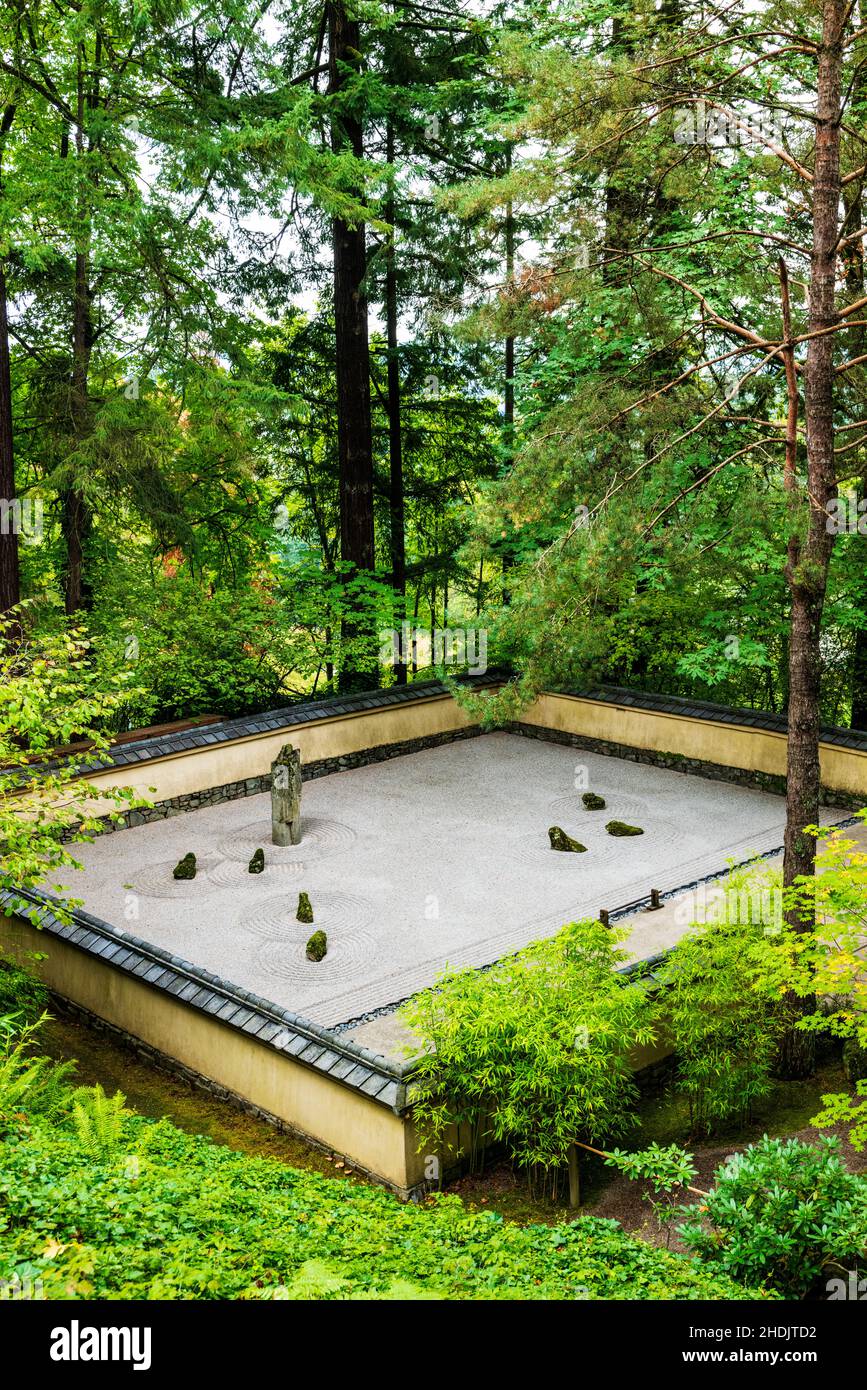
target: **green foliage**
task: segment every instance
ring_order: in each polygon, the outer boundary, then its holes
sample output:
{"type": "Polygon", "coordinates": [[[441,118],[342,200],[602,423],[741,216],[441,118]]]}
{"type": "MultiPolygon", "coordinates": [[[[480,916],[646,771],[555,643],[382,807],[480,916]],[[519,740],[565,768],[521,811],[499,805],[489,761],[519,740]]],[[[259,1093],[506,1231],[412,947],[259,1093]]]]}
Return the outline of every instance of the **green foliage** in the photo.
{"type": "Polygon", "coordinates": [[[664,1147],[655,1142],[644,1151],[631,1152],[615,1149],[606,1156],[606,1162],[633,1180],[644,1179],[651,1182],[656,1192],[668,1192],[689,1186],[697,1174],[691,1155],[677,1145],[664,1147]]]}
{"type": "Polygon", "coordinates": [[[70,1103],[68,1080],[74,1069],[73,1063],[56,1064],[48,1058],[35,1054],[38,1030],[45,1016],[25,1027],[0,1027],[0,1137],[26,1126],[25,1115],[53,1118],[67,1111],[70,1103]]]}
{"type": "MultiPolygon", "coordinates": [[[[800,1020],[798,1026],[809,1031],[825,1032],[843,1040],[850,1079],[856,1082],[854,1093],[823,1094],[823,1109],[812,1121],[822,1127],[846,1124],[853,1147],[862,1150],[867,1144],[867,1087],[860,1078],[867,1035],[867,855],[857,841],[842,831],[816,826],[807,829],[817,837],[817,875],[798,879],[786,893],[786,907],[803,919],[814,921],[815,930],[801,934],[793,944],[791,987],[795,993],[816,1005],[800,1020]]],[[[867,820],[867,810],[857,813],[862,821],[867,820]]]]}
{"type": "Polygon", "coordinates": [[[700,1208],[686,1208],[680,1234],[688,1249],[696,1253],[711,1269],[746,1284],[766,1284],[788,1298],[801,1298],[808,1292],[826,1265],[833,1263],[848,1268],[863,1267],[867,1245],[867,1179],[847,1171],[839,1156],[839,1140],[826,1137],[814,1146],[795,1139],[785,1140],[766,1138],[729,1158],[716,1175],[713,1189],[700,1208]]]}
{"type": "Polygon", "coordinates": [[[631,1048],[651,1040],[655,1031],[644,985],[623,980],[614,968],[626,958],[617,946],[624,934],[608,930],[596,921],[567,924],[555,937],[534,944],[487,969],[450,972],[402,1007],[402,1015],[422,1044],[413,1092],[417,1123],[426,1143],[445,1144],[453,1126],[472,1161],[484,1142],[504,1143],[515,1160],[527,1169],[553,1173],[565,1163],[573,1140],[595,1141],[622,1134],[630,1125],[637,1092],[629,1062],[631,1048]]]}
{"type": "Polygon", "coordinates": [[[71,1117],[78,1142],[85,1154],[91,1157],[107,1157],[115,1153],[123,1142],[124,1132],[124,1121],[130,1113],[125,1107],[125,1096],[119,1091],[112,1096],[107,1096],[100,1084],[93,1087],[80,1087],[74,1091],[71,1100],[71,1117]]]}
{"type": "MultiPolygon", "coordinates": [[[[16,626],[11,615],[0,615],[0,889],[13,890],[37,886],[64,867],[79,867],[69,843],[86,839],[99,824],[88,804],[106,799],[118,806],[142,804],[128,789],[96,789],[82,775],[90,760],[109,743],[108,727],[131,696],[129,674],[116,670],[99,645],[93,645],[80,625],[63,624],[58,631],[35,636],[16,626]],[[78,744],[77,751],[54,752],[78,744]]],[[[31,614],[25,607],[20,616],[25,625],[31,614]]],[[[26,904],[19,899],[22,912],[30,913],[26,904]]]]}
{"type": "Polygon", "coordinates": [[[660,970],[661,1005],[673,1039],[678,1067],[678,1079],[688,1098],[693,1131],[707,1133],[732,1119],[742,1124],[750,1118],[754,1103],[770,1091],[772,1070],[785,1023],[780,1004],[790,973],[789,935],[779,923],[769,920],[762,910],[769,898],[761,871],[737,871],[724,884],[725,897],[706,922],[694,925],[675,945],[660,970]]]}
{"type": "Polygon", "coordinates": [[[35,1023],[46,1013],[49,1000],[48,989],[37,976],[0,957],[0,1016],[6,1020],[7,1028],[13,1028],[17,1031],[35,1023]]]}
{"type": "Polygon", "coordinates": [[[139,1156],[138,1166],[85,1152],[74,1133],[34,1120],[26,1133],[8,1135],[0,1153],[0,1280],[17,1274],[41,1281],[47,1299],[368,1299],[412,1297],[456,1299],[741,1299],[756,1295],[690,1261],[628,1237],[614,1221],[585,1218],[568,1224],[517,1226],[492,1213],[469,1213],[457,1197],[431,1198],[421,1206],[401,1203],[380,1189],[299,1171],[276,1161],[250,1157],[183,1133],[164,1120],[157,1123],[133,1117],[122,1120],[126,1153],[139,1156]]]}
{"type": "Polygon", "coordinates": [[[100,620],[107,634],[122,632],[125,651],[134,653],[131,669],[145,692],[134,713],[139,724],[212,714],[231,716],[286,704],[292,694],[286,683],[293,674],[307,671],[311,655],[301,633],[292,626],[297,613],[282,601],[274,576],[261,572],[256,583],[247,575],[245,585],[221,587],[183,571],[151,582],[146,574],[134,574],[135,585],[115,585],[100,611],[100,620]]]}

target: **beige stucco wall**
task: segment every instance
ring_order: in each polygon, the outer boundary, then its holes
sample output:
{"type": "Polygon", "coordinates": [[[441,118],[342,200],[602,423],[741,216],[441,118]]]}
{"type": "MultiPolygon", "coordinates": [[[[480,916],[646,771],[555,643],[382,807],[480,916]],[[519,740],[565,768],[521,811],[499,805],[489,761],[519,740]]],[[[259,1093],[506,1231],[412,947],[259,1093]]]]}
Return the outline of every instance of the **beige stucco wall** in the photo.
{"type": "Polygon", "coordinates": [[[34,951],[45,952],[45,959],[34,966],[32,959],[26,960],[56,992],[272,1114],[353,1161],[358,1166],[403,1191],[419,1180],[422,1166],[411,1124],[386,1107],[200,1012],[21,919],[0,917],[0,944],[19,960],[34,951]]]}
{"type": "MultiPolygon", "coordinates": [[[[521,718],[523,723],[656,752],[674,754],[730,767],[780,776],[786,775],[786,738],[784,734],[708,720],[655,712],[569,696],[544,694],[521,718]]],[[[867,753],[830,744],[820,745],[822,781],[829,788],[867,797],[867,753]]]]}
{"type": "MultiPolygon", "coordinates": [[[[332,758],[376,747],[428,737],[469,727],[472,721],[451,696],[443,695],[401,706],[326,718],[218,745],[184,751],[137,766],[126,766],[96,773],[88,779],[95,787],[125,786],[151,799],[160,801],[266,774],[282,746],[288,742],[300,750],[303,764],[332,758]]],[[[108,808],[97,802],[96,813],[108,808]]]]}

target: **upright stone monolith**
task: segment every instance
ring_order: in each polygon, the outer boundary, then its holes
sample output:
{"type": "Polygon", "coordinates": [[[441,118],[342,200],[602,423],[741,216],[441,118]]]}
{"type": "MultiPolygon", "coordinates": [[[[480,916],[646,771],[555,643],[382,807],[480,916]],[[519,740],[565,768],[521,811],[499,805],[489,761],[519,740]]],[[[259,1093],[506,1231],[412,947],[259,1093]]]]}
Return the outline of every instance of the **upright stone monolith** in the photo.
{"type": "Polygon", "coordinates": [[[287,743],[282,749],[272,765],[272,840],[275,845],[286,847],[299,844],[301,840],[301,794],[302,788],[300,752],[287,743]]]}

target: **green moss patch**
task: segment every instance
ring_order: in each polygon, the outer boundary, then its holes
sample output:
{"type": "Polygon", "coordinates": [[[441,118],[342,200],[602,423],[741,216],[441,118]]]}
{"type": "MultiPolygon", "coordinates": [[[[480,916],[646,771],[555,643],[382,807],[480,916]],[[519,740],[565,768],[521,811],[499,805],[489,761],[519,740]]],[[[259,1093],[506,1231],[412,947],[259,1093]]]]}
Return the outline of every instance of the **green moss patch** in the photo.
{"type": "Polygon", "coordinates": [[[307,943],[306,948],[306,956],[308,960],[315,962],[319,962],[324,958],[327,953],[327,939],[326,934],[323,930],[318,930],[312,934],[307,943]]]}
{"type": "Polygon", "coordinates": [[[549,828],[548,832],[551,848],[556,851],[581,853],[586,852],[586,847],[566,833],[561,827],[554,826],[549,828]]]}
{"type": "Polygon", "coordinates": [[[582,796],[582,801],[585,808],[589,810],[600,810],[605,808],[606,804],[605,799],[601,796],[592,792],[585,792],[582,796]]]}
{"type": "Polygon", "coordinates": [[[313,909],[307,892],[301,891],[299,895],[298,905],[296,915],[296,920],[306,924],[311,924],[314,920],[313,909]]]}
{"type": "Polygon", "coordinates": [[[197,868],[196,857],[194,853],[189,852],[180,860],[173,871],[173,878],[176,880],[195,880],[197,868]]]}
{"type": "Polygon", "coordinates": [[[605,829],[611,835],[617,837],[624,837],[640,835],[644,833],[643,829],[639,827],[629,825],[621,821],[613,820],[607,823],[605,829]]]}

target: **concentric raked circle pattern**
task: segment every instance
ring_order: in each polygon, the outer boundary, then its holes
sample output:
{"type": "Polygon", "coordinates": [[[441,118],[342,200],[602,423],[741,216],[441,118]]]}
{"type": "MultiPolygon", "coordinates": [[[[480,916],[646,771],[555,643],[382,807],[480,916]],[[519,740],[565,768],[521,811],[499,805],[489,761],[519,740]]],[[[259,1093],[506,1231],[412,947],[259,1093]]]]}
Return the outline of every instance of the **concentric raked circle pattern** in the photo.
{"type": "Polygon", "coordinates": [[[612,860],[618,853],[618,846],[640,843],[644,837],[635,837],[628,840],[618,839],[605,834],[603,822],[588,835],[586,824],[568,821],[564,817],[560,823],[566,833],[586,846],[586,853],[557,851],[551,848],[548,833],[548,825],[540,825],[538,831],[519,837],[511,842],[516,856],[535,864],[544,864],[555,872],[591,872],[594,867],[612,860]]]}
{"type": "Polygon", "coordinates": [[[321,962],[310,962],[306,956],[306,943],[314,927],[304,928],[298,923],[293,926],[303,934],[296,935],[295,930],[286,932],[284,939],[265,942],[254,954],[254,966],[266,975],[309,985],[318,981],[327,981],[329,985],[344,978],[354,980],[358,978],[359,968],[374,959],[376,944],[372,935],[362,929],[329,930],[323,926],[327,934],[327,954],[321,962]]]}
{"type": "Polygon", "coordinates": [[[136,868],[128,882],[130,890],[147,897],[167,899],[182,899],[202,897],[214,888],[209,875],[219,866],[219,861],[214,857],[201,858],[197,856],[197,872],[194,880],[175,880],[172,875],[178,860],[170,860],[136,868]]]}
{"type": "Polygon", "coordinates": [[[218,846],[219,853],[238,862],[248,862],[257,848],[264,848],[267,862],[277,866],[318,859],[347,849],[356,838],[355,832],[348,826],[336,821],[314,817],[302,817],[302,839],[297,846],[279,847],[271,843],[271,821],[263,819],[248,824],[222,840],[218,846]]]}
{"type": "Polygon", "coordinates": [[[314,930],[322,928],[329,936],[329,952],[332,933],[335,939],[351,936],[367,926],[373,916],[374,904],[366,898],[337,892],[308,889],[314,916],[313,924],[298,923],[296,917],[300,884],[287,887],[286,892],[266,899],[238,922],[240,927],[263,939],[280,944],[298,935],[304,945],[314,930]]]}
{"type": "Polygon", "coordinates": [[[650,819],[652,815],[646,799],[616,792],[608,794],[601,792],[606,801],[606,808],[594,811],[586,809],[581,801],[582,791],[577,791],[555,798],[548,807],[555,819],[552,823],[559,824],[557,816],[563,817],[563,828],[572,834],[566,821],[581,827],[599,825],[603,830],[606,822],[612,819],[622,820],[627,823],[644,827],[645,819],[650,819]]]}
{"type": "Polygon", "coordinates": [[[276,863],[270,853],[271,846],[264,845],[265,857],[265,869],[261,874],[255,875],[249,873],[248,864],[238,859],[223,859],[208,874],[208,881],[217,888],[250,888],[257,885],[273,886],[275,875],[278,879],[287,875],[296,876],[304,872],[304,863],[299,860],[276,863]]]}

